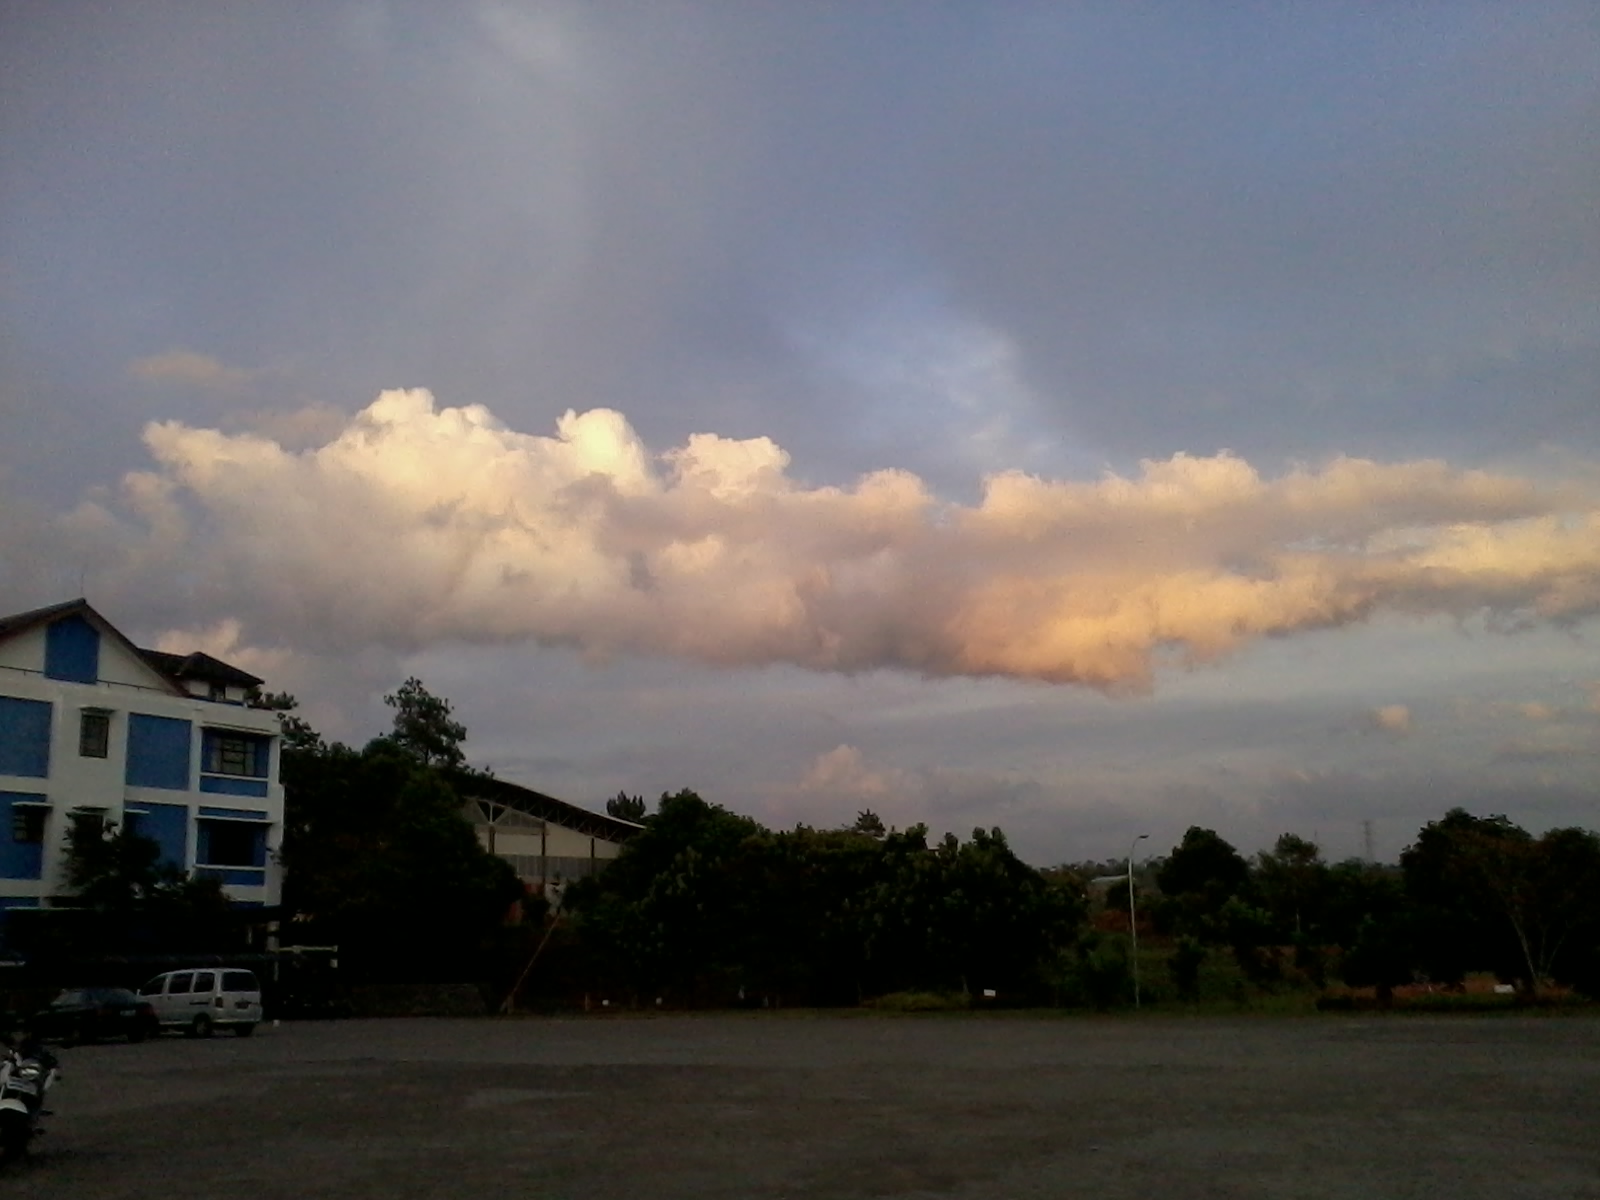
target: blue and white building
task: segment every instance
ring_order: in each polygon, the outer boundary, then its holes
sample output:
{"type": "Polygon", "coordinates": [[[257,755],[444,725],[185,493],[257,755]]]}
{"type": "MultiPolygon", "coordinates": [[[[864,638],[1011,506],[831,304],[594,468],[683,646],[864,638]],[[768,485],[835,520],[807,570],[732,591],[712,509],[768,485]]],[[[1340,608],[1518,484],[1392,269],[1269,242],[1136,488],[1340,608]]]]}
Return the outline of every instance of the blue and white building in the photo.
{"type": "Polygon", "coordinates": [[[277,904],[282,879],[274,854],[283,826],[284,793],[279,778],[279,732],[274,713],[248,705],[261,679],[202,653],[178,655],[137,648],[83,598],[0,619],[0,909],[40,906],[66,894],[67,831],[76,824],[131,829],[157,842],[164,861],[193,876],[216,878],[238,905],[277,904]]]}

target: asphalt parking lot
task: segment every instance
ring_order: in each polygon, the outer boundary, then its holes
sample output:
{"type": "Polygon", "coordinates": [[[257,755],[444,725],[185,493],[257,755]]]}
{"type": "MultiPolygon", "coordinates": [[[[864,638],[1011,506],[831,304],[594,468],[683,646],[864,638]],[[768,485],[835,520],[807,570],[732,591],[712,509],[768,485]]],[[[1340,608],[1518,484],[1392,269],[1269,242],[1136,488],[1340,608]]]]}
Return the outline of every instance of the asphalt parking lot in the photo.
{"type": "Polygon", "coordinates": [[[1384,1197],[1600,1197],[1600,1021],[1581,1019],[1386,1018],[1246,1019],[956,1017],[787,1015],[287,1023],[253,1037],[84,1046],[63,1053],[64,1082],[52,1098],[56,1115],[32,1162],[0,1174],[5,1196],[60,1200],[197,1196],[249,1200],[297,1197],[891,1197],[1384,1197]]]}

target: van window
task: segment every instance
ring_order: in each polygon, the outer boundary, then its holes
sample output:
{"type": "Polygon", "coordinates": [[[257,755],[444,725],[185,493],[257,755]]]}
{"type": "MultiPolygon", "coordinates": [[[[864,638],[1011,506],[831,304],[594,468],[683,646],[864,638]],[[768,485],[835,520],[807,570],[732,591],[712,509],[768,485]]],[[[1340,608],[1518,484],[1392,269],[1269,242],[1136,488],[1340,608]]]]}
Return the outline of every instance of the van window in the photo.
{"type": "Polygon", "coordinates": [[[139,994],[144,996],[161,995],[166,981],[166,976],[160,976],[148,982],[141,987],[139,994]]]}
{"type": "Polygon", "coordinates": [[[209,993],[215,988],[215,974],[211,972],[200,972],[195,974],[193,988],[194,993],[209,993]]]}
{"type": "Polygon", "coordinates": [[[193,973],[186,972],[171,975],[167,990],[167,995],[185,994],[190,992],[193,979],[193,973]]]}
{"type": "Polygon", "coordinates": [[[253,992],[259,990],[259,985],[254,975],[249,972],[225,972],[223,976],[222,991],[227,992],[253,992]]]}

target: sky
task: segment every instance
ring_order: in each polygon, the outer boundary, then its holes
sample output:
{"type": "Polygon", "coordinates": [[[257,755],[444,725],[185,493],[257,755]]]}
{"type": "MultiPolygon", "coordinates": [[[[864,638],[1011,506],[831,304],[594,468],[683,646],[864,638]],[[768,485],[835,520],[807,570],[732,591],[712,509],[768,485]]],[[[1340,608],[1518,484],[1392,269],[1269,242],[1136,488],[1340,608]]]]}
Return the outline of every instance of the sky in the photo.
{"type": "Polygon", "coordinates": [[[1456,805],[1542,828],[1600,825],[1600,12],[1591,4],[513,3],[0,2],[0,613],[82,596],[143,645],[210,651],[293,693],[325,734],[360,743],[387,726],[383,695],[412,673],[453,703],[478,766],[585,806],[686,788],[775,826],[845,824],[863,809],[938,833],[996,826],[1036,865],[1164,851],[1197,823],[1254,852],[1289,830],[1317,839],[1329,857],[1397,856],[1423,822],[1456,805]]]}

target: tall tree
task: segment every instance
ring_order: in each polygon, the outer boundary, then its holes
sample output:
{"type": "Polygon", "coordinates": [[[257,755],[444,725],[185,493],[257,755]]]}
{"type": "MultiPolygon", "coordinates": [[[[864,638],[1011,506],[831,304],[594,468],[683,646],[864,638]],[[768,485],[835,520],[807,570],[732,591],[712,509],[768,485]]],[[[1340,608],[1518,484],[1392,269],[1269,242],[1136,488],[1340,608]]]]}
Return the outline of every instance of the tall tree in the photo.
{"type": "Polygon", "coordinates": [[[1224,940],[1220,914],[1229,900],[1243,891],[1249,880],[1249,864],[1232,845],[1212,830],[1195,826],[1188,829],[1180,843],[1157,871],[1157,882],[1163,894],[1162,920],[1177,932],[1191,934],[1214,940],[1224,940]]]}
{"type": "Polygon", "coordinates": [[[1316,844],[1295,834],[1285,833],[1278,838],[1273,849],[1258,856],[1255,883],[1262,907],[1270,913],[1279,934],[1300,938],[1318,929],[1321,922],[1323,900],[1327,889],[1327,867],[1316,844]]]}
{"type": "Polygon", "coordinates": [[[325,746],[321,735],[304,719],[295,714],[299,700],[293,695],[286,692],[276,693],[259,693],[252,696],[251,701],[252,706],[277,712],[282,748],[286,752],[315,751],[325,746]]]}
{"type": "Polygon", "coordinates": [[[339,744],[298,754],[285,764],[286,826],[281,856],[286,872],[284,902],[309,935],[342,945],[341,956],[361,973],[424,972],[450,978],[469,977],[484,942],[494,934],[523,890],[510,865],[483,849],[462,813],[463,803],[445,772],[424,765],[390,738],[377,738],[360,752],[339,744]]]}
{"type": "Polygon", "coordinates": [[[1480,819],[1458,808],[1420,830],[1416,843],[1401,855],[1408,896],[1418,905],[1429,932],[1429,946],[1451,976],[1472,969],[1487,969],[1521,980],[1526,991],[1535,992],[1563,966],[1563,959],[1596,937],[1597,904],[1600,900],[1600,837],[1580,829],[1553,830],[1538,840],[1500,814],[1480,819]]]}
{"type": "Polygon", "coordinates": [[[623,790],[606,802],[606,811],[611,816],[636,823],[642,823],[647,815],[646,804],[642,796],[630,796],[623,790]]]}
{"type": "Polygon", "coordinates": [[[427,767],[464,768],[466,760],[460,745],[467,739],[466,727],[452,719],[452,707],[448,700],[432,695],[418,677],[409,677],[393,694],[384,696],[385,704],[394,709],[393,728],[388,740],[427,767]]]}

